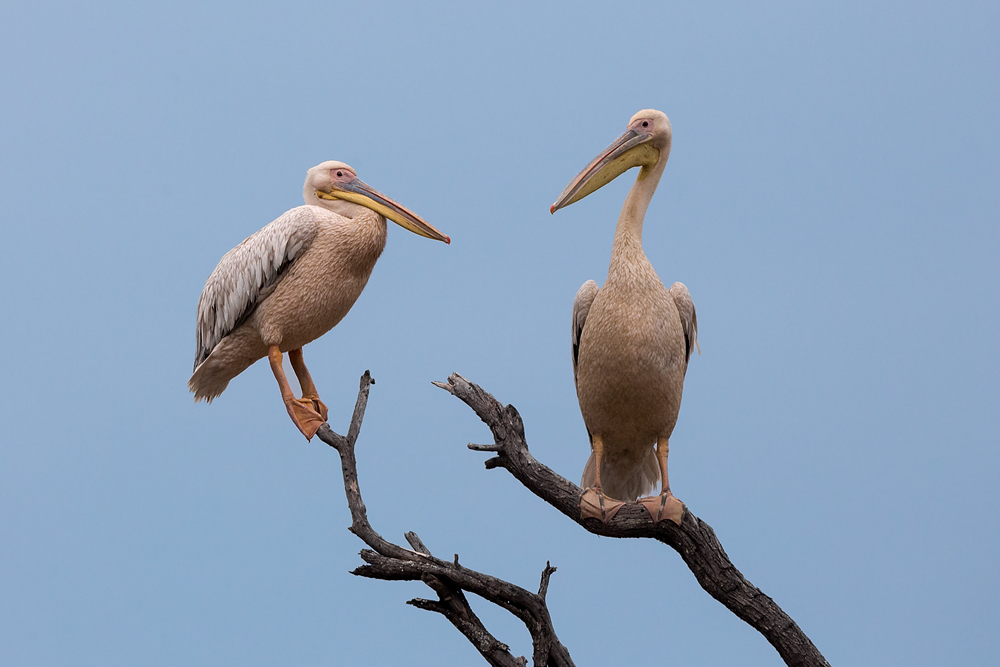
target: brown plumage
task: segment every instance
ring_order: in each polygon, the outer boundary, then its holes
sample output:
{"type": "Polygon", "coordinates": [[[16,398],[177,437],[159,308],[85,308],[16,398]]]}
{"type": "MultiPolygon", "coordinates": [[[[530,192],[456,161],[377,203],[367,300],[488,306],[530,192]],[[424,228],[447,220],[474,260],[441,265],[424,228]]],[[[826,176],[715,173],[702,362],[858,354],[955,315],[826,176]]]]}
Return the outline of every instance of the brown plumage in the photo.
{"type": "Polygon", "coordinates": [[[198,304],[195,369],[187,385],[197,400],[212,400],[224,391],[230,380],[261,358],[268,356],[291,419],[309,439],[326,419],[326,408],[320,400],[302,360],[301,347],[329,331],[347,314],[363,290],[387,240],[386,217],[420,235],[450,243],[450,239],[410,211],[359,181],[354,171],[344,163],[327,161],[309,170],[304,188],[305,205],[290,210],[227,253],[208,279],[198,304]],[[303,390],[303,399],[293,398],[281,369],[281,354],[287,352],[303,390]]]}
{"type": "Polygon", "coordinates": [[[607,281],[600,289],[594,281],[586,281],[577,294],[573,307],[572,330],[574,373],[581,412],[591,438],[592,452],[584,470],[581,486],[598,491],[599,518],[609,520],[613,513],[605,499],[632,501],[653,490],[657,481],[662,481],[661,498],[650,504],[654,519],[674,517],[676,507],[661,515],[652,506],[666,507],[671,498],[666,466],[668,441],[678,418],[686,370],[692,349],[697,346],[697,318],[687,287],[677,282],[668,291],[642,250],[641,236],[645,213],[668,160],[671,142],[670,122],[662,112],[644,109],[633,117],[626,132],[573,180],[553,206],[553,211],[581,199],[633,166],[643,167],[626,200],[617,225],[607,281]]]}

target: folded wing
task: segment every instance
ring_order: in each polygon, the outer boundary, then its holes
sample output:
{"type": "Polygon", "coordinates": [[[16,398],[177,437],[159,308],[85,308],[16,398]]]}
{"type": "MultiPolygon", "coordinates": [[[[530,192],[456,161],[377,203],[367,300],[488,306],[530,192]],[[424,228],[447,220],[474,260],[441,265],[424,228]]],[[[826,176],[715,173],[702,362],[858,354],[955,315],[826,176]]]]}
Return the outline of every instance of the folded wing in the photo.
{"type": "Polygon", "coordinates": [[[219,342],[244,322],[264,299],[273,292],[290,265],[309,248],[318,231],[314,207],[302,206],[289,211],[248,238],[224,255],[208,279],[201,295],[197,312],[195,370],[208,357],[219,342]]]}

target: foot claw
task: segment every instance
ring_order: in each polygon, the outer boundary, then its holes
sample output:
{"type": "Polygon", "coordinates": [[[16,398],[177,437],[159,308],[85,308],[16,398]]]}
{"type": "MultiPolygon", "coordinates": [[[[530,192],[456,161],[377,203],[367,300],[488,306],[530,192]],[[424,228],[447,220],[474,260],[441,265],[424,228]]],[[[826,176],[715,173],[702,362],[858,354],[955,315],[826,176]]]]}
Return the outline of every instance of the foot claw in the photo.
{"type": "Polygon", "coordinates": [[[619,510],[625,503],[606,496],[600,488],[588,488],[581,498],[580,506],[581,510],[581,519],[588,518],[595,518],[600,520],[605,524],[611,521],[619,510]]]}
{"type": "Polygon", "coordinates": [[[642,498],[638,500],[648,511],[655,525],[662,520],[669,519],[680,527],[684,508],[684,504],[668,491],[662,493],[658,496],[651,496],[642,498]]]}

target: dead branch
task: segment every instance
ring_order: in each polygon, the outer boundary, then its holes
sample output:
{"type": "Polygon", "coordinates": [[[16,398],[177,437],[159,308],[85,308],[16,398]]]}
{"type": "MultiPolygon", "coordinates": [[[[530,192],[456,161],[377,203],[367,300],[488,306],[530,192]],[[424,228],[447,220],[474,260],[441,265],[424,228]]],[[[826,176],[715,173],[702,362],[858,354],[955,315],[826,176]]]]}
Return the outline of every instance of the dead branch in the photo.
{"type": "Polygon", "coordinates": [[[361,495],[356,467],[355,444],[361,429],[370,386],[374,381],[367,370],[362,377],[358,398],[347,436],[338,435],[325,423],[316,435],[340,454],[346,496],[352,519],[350,530],[370,547],[359,553],[366,564],[354,570],[352,574],[384,580],[420,580],[437,594],[438,600],[416,599],[408,601],[412,606],[442,614],[469,640],[490,664],[499,667],[520,667],[528,664],[524,657],[515,658],[509,651],[509,647],[490,634],[469,605],[465,592],[473,593],[505,609],[525,623],[532,640],[533,650],[533,664],[537,666],[572,667],[573,663],[567,650],[558,640],[545,602],[545,595],[550,575],[556,570],[547,563],[543,571],[541,586],[538,594],[496,578],[459,565],[457,554],[453,562],[435,558],[414,532],[407,533],[405,537],[413,550],[386,541],[371,527],[361,495]]]}
{"type": "MultiPolygon", "coordinates": [[[[704,590],[763,635],[777,651],[787,665],[798,667],[829,667],[829,663],[797,625],[774,601],[745,579],[730,561],[711,527],[685,507],[679,527],[671,521],[662,521],[655,525],[646,509],[638,503],[625,504],[607,525],[594,518],[581,519],[580,505],[583,490],[536,460],[529,452],[524,433],[523,423],[516,409],[511,405],[503,406],[490,394],[458,374],[452,374],[446,383],[433,383],[464,401],[491,430],[495,441],[493,445],[468,445],[471,450],[495,453],[484,463],[487,469],[504,468],[529,490],[591,533],[609,537],[652,538],[668,545],[678,552],[704,590]]],[[[543,598],[547,581],[544,576],[540,593],[543,598]]]]}

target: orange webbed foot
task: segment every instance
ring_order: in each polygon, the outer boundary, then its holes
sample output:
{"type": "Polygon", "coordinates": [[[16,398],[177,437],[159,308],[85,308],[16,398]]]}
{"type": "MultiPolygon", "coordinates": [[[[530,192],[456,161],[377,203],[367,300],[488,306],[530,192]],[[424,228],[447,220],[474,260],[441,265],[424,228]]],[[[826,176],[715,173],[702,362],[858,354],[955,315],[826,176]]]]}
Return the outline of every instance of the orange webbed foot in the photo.
{"type": "Polygon", "coordinates": [[[647,509],[655,525],[662,520],[669,519],[680,527],[684,508],[684,504],[669,491],[664,491],[660,495],[641,498],[637,501],[647,509]]]}
{"type": "Polygon", "coordinates": [[[600,520],[605,524],[612,520],[615,515],[625,503],[621,501],[611,498],[605,495],[600,487],[593,487],[585,490],[580,502],[581,514],[581,519],[588,518],[595,518],[600,520]]]}
{"type": "Polygon", "coordinates": [[[319,429],[326,421],[326,406],[319,402],[323,412],[316,410],[313,404],[319,400],[305,398],[301,399],[294,399],[286,405],[289,415],[300,432],[310,441],[319,429]]]}

